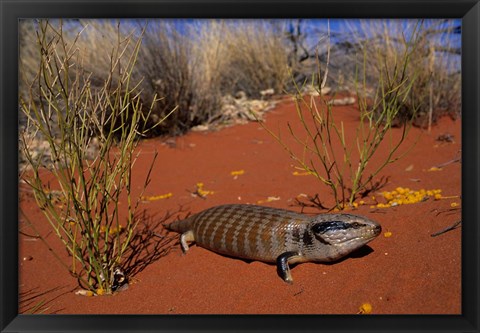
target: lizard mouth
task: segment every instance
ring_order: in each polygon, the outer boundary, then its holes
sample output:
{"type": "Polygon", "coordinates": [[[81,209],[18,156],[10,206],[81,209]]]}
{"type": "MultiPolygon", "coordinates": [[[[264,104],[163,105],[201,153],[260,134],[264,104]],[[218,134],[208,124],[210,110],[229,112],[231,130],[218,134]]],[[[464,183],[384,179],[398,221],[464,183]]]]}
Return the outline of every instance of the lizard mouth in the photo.
{"type": "Polygon", "coordinates": [[[381,232],[381,226],[377,224],[371,228],[365,229],[360,232],[356,232],[348,230],[343,231],[345,232],[327,233],[323,235],[322,239],[330,244],[342,246],[345,244],[352,244],[356,243],[360,246],[367,243],[377,237],[381,232]]]}
{"type": "Polygon", "coordinates": [[[320,220],[312,225],[311,230],[317,239],[322,243],[341,246],[343,244],[347,243],[352,247],[357,247],[367,243],[379,235],[382,229],[379,224],[367,218],[348,214],[335,214],[331,215],[321,216],[320,220]]]}

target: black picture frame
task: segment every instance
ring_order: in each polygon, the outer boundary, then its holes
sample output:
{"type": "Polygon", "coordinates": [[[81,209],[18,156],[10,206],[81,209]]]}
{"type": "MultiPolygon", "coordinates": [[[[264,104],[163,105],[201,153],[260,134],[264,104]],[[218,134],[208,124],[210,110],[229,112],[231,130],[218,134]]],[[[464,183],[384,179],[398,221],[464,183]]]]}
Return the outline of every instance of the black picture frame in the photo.
{"type": "Polygon", "coordinates": [[[0,332],[54,332],[83,331],[88,332],[185,331],[289,331],[293,332],[320,331],[345,332],[378,331],[412,332],[431,331],[454,332],[479,332],[479,227],[479,161],[480,123],[479,119],[480,103],[479,69],[480,57],[480,5],[478,0],[246,0],[146,0],[140,1],[42,0],[34,1],[0,0],[1,26],[0,49],[1,54],[0,113],[0,235],[1,242],[0,273],[0,332]],[[462,268],[462,315],[401,315],[397,316],[377,315],[369,316],[317,315],[191,315],[176,316],[153,315],[18,315],[18,103],[17,95],[18,85],[17,75],[18,65],[18,19],[23,18],[44,18],[64,18],[295,18],[462,18],[462,268]]]}

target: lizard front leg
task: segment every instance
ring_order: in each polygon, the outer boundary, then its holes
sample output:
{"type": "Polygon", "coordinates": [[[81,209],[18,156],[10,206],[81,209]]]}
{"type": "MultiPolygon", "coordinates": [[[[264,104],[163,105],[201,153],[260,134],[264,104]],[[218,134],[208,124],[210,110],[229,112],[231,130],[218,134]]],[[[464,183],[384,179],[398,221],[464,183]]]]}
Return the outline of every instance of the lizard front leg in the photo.
{"type": "Polygon", "coordinates": [[[292,264],[305,261],[305,258],[299,252],[293,251],[289,251],[283,253],[277,257],[276,261],[277,265],[277,272],[280,277],[287,283],[292,284],[293,280],[290,269],[289,264],[292,264]]]}

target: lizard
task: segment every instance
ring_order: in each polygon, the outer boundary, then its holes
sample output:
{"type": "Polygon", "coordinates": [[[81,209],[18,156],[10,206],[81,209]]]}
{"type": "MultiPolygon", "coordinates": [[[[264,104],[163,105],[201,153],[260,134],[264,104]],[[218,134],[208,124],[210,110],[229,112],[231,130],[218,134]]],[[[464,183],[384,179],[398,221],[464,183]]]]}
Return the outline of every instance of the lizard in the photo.
{"type": "Polygon", "coordinates": [[[189,249],[189,242],[194,242],[199,246],[224,255],[250,260],[255,260],[270,263],[276,263],[278,275],[286,282],[292,284],[293,280],[289,265],[306,262],[331,262],[339,260],[377,237],[381,232],[381,225],[363,216],[343,213],[329,213],[310,216],[287,210],[247,204],[227,204],[209,208],[185,219],[175,221],[164,226],[169,230],[180,233],[180,245],[185,254],[189,249]]]}

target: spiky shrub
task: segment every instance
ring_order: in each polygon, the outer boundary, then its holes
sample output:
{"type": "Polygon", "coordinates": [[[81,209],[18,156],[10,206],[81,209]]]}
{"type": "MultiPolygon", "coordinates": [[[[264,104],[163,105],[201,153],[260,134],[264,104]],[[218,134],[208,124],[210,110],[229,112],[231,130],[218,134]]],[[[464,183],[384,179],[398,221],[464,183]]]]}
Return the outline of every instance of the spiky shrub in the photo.
{"type": "Polygon", "coordinates": [[[200,42],[196,35],[197,31],[189,31],[187,23],[174,20],[151,20],[148,25],[139,55],[139,65],[135,74],[145,78],[142,84],[143,97],[149,100],[155,94],[165,97],[158,101],[152,113],[157,117],[162,118],[174,108],[178,110],[155,130],[157,134],[179,135],[184,133],[194,126],[210,122],[221,110],[220,82],[218,78],[221,73],[212,73],[214,69],[209,67],[210,63],[205,57],[209,50],[199,49],[196,44],[200,42]],[[183,24],[186,31],[181,32],[179,26],[183,24]]]}
{"type": "MultiPolygon", "coordinates": [[[[356,65],[362,67],[365,60],[365,76],[368,86],[374,90],[381,77],[385,63],[390,64],[397,63],[407,49],[413,50],[405,73],[410,77],[415,76],[416,80],[412,86],[411,92],[398,117],[410,117],[414,104],[417,111],[414,121],[417,126],[430,127],[441,115],[449,115],[454,118],[460,115],[461,107],[460,43],[458,21],[441,19],[431,20],[383,20],[360,20],[358,24],[350,26],[345,38],[349,41],[348,45],[359,51],[365,51],[365,58],[359,58],[355,56],[348,56],[356,53],[349,52],[344,58],[348,64],[352,70],[356,65]],[[415,48],[412,48],[412,36],[415,37],[415,48]]],[[[354,86],[356,77],[353,69],[349,77],[354,86]]]]}
{"type": "Polygon", "coordinates": [[[38,68],[37,74],[31,82],[26,83],[29,88],[27,97],[20,96],[21,111],[27,120],[21,133],[20,148],[31,170],[22,174],[23,179],[32,188],[36,200],[55,234],[65,247],[71,258],[71,262],[63,262],[82,287],[97,294],[110,294],[122,284],[115,272],[122,264],[122,258],[129,245],[138,221],[135,213],[139,204],[140,197],[149,181],[156,155],[153,159],[141,193],[135,194],[132,187],[132,168],[138,156],[135,152],[139,137],[148,132],[143,111],[154,107],[156,96],[149,107],[142,105],[137,89],[138,83],[132,81],[132,75],[141,43],[142,33],[129,35],[126,39],[120,37],[112,49],[98,56],[109,56],[110,69],[103,79],[103,85],[94,87],[92,80],[93,74],[85,71],[83,54],[76,43],[81,36],[81,31],[72,41],[67,42],[62,22],[52,22],[41,20],[36,23],[38,68]],[[29,147],[35,137],[48,142],[47,152],[39,156],[29,147]],[[93,154],[88,153],[95,145],[98,150],[93,154]]]}
{"type": "MultiPolygon", "coordinates": [[[[110,57],[104,50],[114,50],[118,40],[130,40],[133,36],[130,28],[143,24],[147,25],[143,34],[142,43],[137,55],[137,62],[131,74],[133,81],[139,83],[138,90],[143,104],[151,105],[155,95],[163,97],[157,100],[152,110],[144,106],[144,114],[150,114],[146,119],[148,126],[158,123],[176,107],[176,112],[147,134],[151,136],[184,134],[193,126],[215,122],[222,118],[223,95],[234,95],[239,91],[245,92],[247,96],[257,98],[262,90],[273,88],[276,93],[281,93],[285,83],[288,79],[288,53],[279,22],[261,22],[253,20],[198,20],[192,21],[163,19],[142,21],[122,20],[123,24],[119,28],[117,20],[67,20],[62,29],[63,39],[67,45],[76,44],[83,60],[83,69],[90,73],[90,82],[92,90],[102,90],[104,80],[111,71],[110,57]]],[[[23,78],[20,87],[21,95],[28,99],[29,87],[22,82],[32,82],[37,74],[39,65],[36,46],[34,25],[26,21],[22,28],[21,43],[24,56],[20,60],[23,78]]],[[[118,68],[125,68],[129,57],[120,56],[118,68]]],[[[112,84],[117,84],[119,77],[118,69],[111,77],[112,84]]],[[[121,50],[125,54],[131,54],[133,46],[131,42],[126,48],[121,50]]]]}
{"type": "MultiPolygon", "coordinates": [[[[416,36],[414,31],[411,37],[412,42],[394,62],[388,62],[386,57],[379,59],[380,70],[378,86],[371,99],[361,92],[366,90],[367,52],[364,53],[363,78],[357,76],[356,82],[359,99],[359,123],[353,137],[345,130],[343,122],[335,119],[332,103],[321,95],[321,86],[314,86],[320,96],[319,99],[303,94],[304,88],[294,83],[296,91],[294,98],[300,128],[297,132],[289,122],[288,129],[293,139],[302,149],[301,155],[277,134],[264,126],[267,130],[283,147],[297,164],[299,168],[312,175],[331,190],[335,204],[328,208],[341,210],[354,205],[355,200],[366,195],[380,183],[375,178],[381,170],[401,157],[399,150],[410,130],[415,113],[415,108],[403,119],[401,136],[395,143],[391,132],[396,120],[400,117],[404,105],[409,98],[417,75],[410,75],[407,69],[415,50],[416,36]],[[373,158],[377,153],[380,146],[388,137],[390,145],[387,155],[373,162],[373,158]]],[[[320,75],[320,63],[318,72],[311,82],[325,82],[320,75]]],[[[326,208],[319,200],[312,200],[318,207],[326,208]]]]}
{"type": "Polygon", "coordinates": [[[287,54],[279,28],[273,22],[259,22],[251,20],[197,20],[193,22],[182,22],[174,20],[152,20],[149,24],[139,56],[141,64],[138,68],[138,73],[146,79],[142,83],[142,89],[147,100],[149,95],[156,93],[165,97],[157,103],[153,113],[162,115],[174,106],[179,108],[168,120],[158,127],[157,131],[176,135],[184,132],[196,125],[214,122],[220,118],[223,104],[222,97],[226,95],[234,95],[241,90],[249,97],[259,98],[261,90],[271,88],[280,93],[288,76],[287,54]]]}
{"type": "Polygon", "coordinates": [[[210,40],[210,44],[216,46],[210,51],[215,58],[220,60],[222,66],[220,69],[222,73],[221,82],[222,92],[230,94],[242,91],[249,97],[257,98],[261,96],[260,91],[272,88],[277,93],[281,93],[289,78],[288,55],[288,49],[284,39],[282,27],[279,22],[271,21],[238,20],[230,21],[222,20],[209,22],[204,28],[201,35],[207,37],[200,39],[205,42],[201,44],[204,50],[207,46],[205,41],[210,40]]]}

